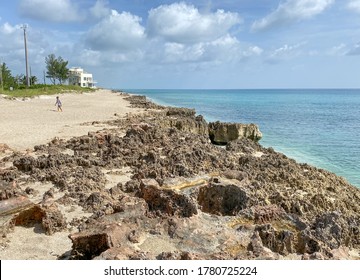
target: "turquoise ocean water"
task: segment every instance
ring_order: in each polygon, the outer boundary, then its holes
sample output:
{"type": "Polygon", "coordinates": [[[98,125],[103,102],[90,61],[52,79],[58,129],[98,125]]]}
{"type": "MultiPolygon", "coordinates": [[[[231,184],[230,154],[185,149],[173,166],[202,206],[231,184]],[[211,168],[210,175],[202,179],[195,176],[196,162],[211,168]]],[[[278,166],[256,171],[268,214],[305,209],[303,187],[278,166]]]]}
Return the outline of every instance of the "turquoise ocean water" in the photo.
{"type": "Polygon", "coordinates": [[[298,89],[262,90],[125,90],[129,92],[145,95],[151,100],[159,104],[182,107],[195,108],[198,114],[203,115],[208,122],[217,120],[229,122],[254,123],[258,124],[263,134],[263,139],[259,142],[266,147],[272,147],[277,151],[283,153],[299,162],[304,162],[320,168],[326,169],[344,177],[355,186],[360,187],[360,90],[356,89],[298,89]]]}

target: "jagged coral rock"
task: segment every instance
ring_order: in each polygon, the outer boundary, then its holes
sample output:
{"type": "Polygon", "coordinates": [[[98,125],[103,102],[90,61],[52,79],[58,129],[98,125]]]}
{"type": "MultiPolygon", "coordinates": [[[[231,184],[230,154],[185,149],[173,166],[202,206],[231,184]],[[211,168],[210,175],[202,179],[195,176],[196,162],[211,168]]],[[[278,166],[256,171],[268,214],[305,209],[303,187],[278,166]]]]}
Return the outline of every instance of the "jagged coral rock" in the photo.
{"type": "Polygon", "coordinates": [[[202,187],[200,188],[198,198],[198,202],[201,207],[202,211],[209,213],[220,215],[236,215],[240,211],[248,207],[252,204],[252,200],[250,195],[248,191],[244,187],[227,182],[222,182],[219,178],[215,178],[211,180],[208,186],[202,187]]]}
{"type": "Polygon", "coordinates": [[[258,141],[262,138],[262,134],[259,129],[257,125],[253,124],[228,123],[225,123],[217,121],[218,122],[209,122],[209,135],[212,142],[218,144],[226,144],[231,141],[241,138],[246,138],[250,139],[254,141],[258,141]]]}
{"type": "Polygon", "coordinates": [[[186,217],[190,217],[197,214],[197,206],[191,198],[184,194],[180,194],[172,190],[163,189],[159,188],[158,183],[154,180],[142,180],[141,188],[138,196],[144,199],[147,203],[151,212],[155,212],[159,215],[164,215],[186,217]]]}

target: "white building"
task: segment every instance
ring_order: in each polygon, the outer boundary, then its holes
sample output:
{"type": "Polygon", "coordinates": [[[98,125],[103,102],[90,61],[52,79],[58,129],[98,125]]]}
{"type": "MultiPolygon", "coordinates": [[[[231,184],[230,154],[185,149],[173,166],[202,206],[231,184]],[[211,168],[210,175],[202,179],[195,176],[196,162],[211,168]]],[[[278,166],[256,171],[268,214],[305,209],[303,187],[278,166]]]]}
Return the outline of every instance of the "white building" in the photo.
{"type": "Polygon", "coordinates": [[[97,82],[94,82],[92,74],[90,73],[85,72],[82,68],[76,67],[72,67],[74,68],[69,69],[69,85],[77,85],[82,87],[86,87],[95,88],[95,83],[97,82]]]}

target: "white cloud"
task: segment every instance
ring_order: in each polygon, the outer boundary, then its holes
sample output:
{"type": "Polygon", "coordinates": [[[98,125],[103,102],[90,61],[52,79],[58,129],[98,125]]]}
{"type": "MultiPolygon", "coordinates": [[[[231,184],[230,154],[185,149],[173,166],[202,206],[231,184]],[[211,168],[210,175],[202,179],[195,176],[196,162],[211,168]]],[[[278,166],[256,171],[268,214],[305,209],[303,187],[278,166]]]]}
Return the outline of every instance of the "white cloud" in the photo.
{"type": "MultiPolygon", "coordinates": [[[[25,68],[24,61],[24,43],[23,30],[21,29],[21,25],[12,25],[6,22],[0,26],[0,59],[7,64],[11,70],[13,75],[24,73],[25,68]]],[[[28,25],[27,34],[28,56],[30,65],[31,65],[34,75],[38,74],[38,69],[43,70],[44,60],[45,56],[49,53],[45,53],[45,51],[48,47],[47,41],[42,33],[34,29],[28,25]]]]}
{"type": "Polygon", "coordinates": [[[197,8],[192,5],[188,5],[182,2],[169,5],[162,5],[149,11],[147,29],[149,36],[161,37],[170,42],[181,43],[190,43],[209,42],[226,35],[232,27],[238,24],[242,21],[240,17],[237,13],[226,12],[222,10],[218,10],[214,13],[201,14],[197,8]]]}
{"type": "Polygon", "coordinates": [[[21,26],[19,25],[13,26],[11,25],[8,22],[4,23],[4,24],[0,26],[0,33],[5,34],[3,35],[8,35],[20,30],[21,26]]]}
{"type": "Polygon", "coordinates": [[[349,2],[347,6],[349,9],[354,11],[360,13],[360,0],[353,0],[349,1],[349,2]]]}
{"type": "Polygon", "coordinates": [[[286,24],[306,19],[311,18],[321,13],[332,4],[335,0],[288,0],[285,2],[280,3],[277,9],[268,15],[261,19],[254,22],[252,26],[252,31],[258,31],[267,29],[272,27],[286,24]]]}
{"type": "Polygon", "coordinates": [[[354,55],[360,55],[360,42],[358,43],[348,52],[346,54],[351,56],[354,55]]]}
{"type": "Polygon", "coordinates": [[[340,44],[336,46],[334,46],[326,52],[328,53],[326,54],[331,55],[341,55],[341,56],[345,54],[346,54],[345,48],[346,50],[346,45],[343,43],[340,44]]]}
{"type": "Polygon", "coordinates": [[[40,20],[44,20],[52,22],[68,22],[79,21],[83,20],[83,16],[80,15],[79,10],[77,5],[69,0],[21,0],[19,5],[20,13],[24,16],[31,18],[40,20]]]}
{"type": "Polygon", "coordinates": [[[205,51],[204,45],[200,43],[195,45],[187,46],[179,43],[169,42],[165,44],[164,49],[163,60],[165,63],[184,62],[198,62],[199,60],[203,60],[203,56],[205,51]]]}
{"type": "Polygon", "coordinates": [[[303,52],[301,48],[301,46],[305,45],[305,43],[298,43],[300,44],[290,45],[286,44],[281,47],[269,52],[269,53],[266,59],[266,62],[273,64],[279,63],[281,61],[291,59],[296,57],[302,54],[303,52]]]}
{"type": "Polygon", "coordinates": [[[102,52],[88,49],[82,49],[81,52],[77,52],[76,60],[71,62],[71,66],[73,66],[73,67],[81,65],[82,66],[100,66],[103,60],[102,59],[102,52]],[[74,65],[77,64],[79,65],[74,65]]]}
{"type": "Polygon", "coordinates": [[[90,8],[90,14],[96,18],[103,18],[111,14],[111,10],[108,6],[108,2],[105,0],[97,0],[93,7],[90,8]]]}
{"type": "Polygon", "coordinates": [[[107,50],[128,51],[141,46],[145,38],[145,30],[141,23],[141,18],[126,12],[119,13],[113,9],[111,14],[105,18],[88,31],[86,35],[86,41],[93,50],[107,50]]]}
{"type": "Polygon", "coordinates": [[[9,51],[14,51],[18,49],[23,48],[23,38],[22,34],[21,25],[15,25],[13,26],[7,22],[3,23],[5,24],[0,25],[0,54],[4,52],[4,54],[9,51]]]}
{"type": "Polygon", "coordinates": [[[159,64],[175,64],[179,63],[200,65],[205,64],[209,66],[211,64],[215,65],[232,63],[236,63],[244,59],[261,55],[263,51],[260,47],[256,46],[243,45],[238,39],[228,34],[211,42],[201,42],[193,44],[185,44],[173,42],[166,42],[162,45],[158,41],[151,49],[147,50],[146,56],[151,59],[152,62],[159,64]]]}
{"type": "Polygon", "coordinates": [[[249,46],[247,50],[243,52],[244,56],[248,57],[253,56],[257,56],[261,55],[264,51],[263,49],[257,46],[249,46]]]}

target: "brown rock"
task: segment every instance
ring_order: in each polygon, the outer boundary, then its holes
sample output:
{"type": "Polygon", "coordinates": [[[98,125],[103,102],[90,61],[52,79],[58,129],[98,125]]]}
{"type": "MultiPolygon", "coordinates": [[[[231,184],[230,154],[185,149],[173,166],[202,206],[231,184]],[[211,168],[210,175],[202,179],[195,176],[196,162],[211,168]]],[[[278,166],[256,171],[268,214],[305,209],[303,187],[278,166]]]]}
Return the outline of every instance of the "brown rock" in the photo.
{"type": "Polygon", "coordinates": [[[218,121],[216,122],[209,122],[209,135],[212,142],[218,144],[224,145],[233,140],[242,138],[246,138],[250,139],[254,141],[258,141],[262,138],[262,134],[259,129],[257,125],[253,124],[228,123],[223,123],[218,121]]]}
{"type": "Polygon", "coordinates": [[[199,190],[198,198],[198,202],[203,212],[219,215],[225,215],[230,216],[237,215],[239,211],[251,206],[252,200],[247,191],[244,187],[233,184],[230,182],[222,181],[215,177],[212,181],[210,181],[208,186],[202,187],[199,190]]]}
{"type": "Polygon", "coordinates": [[[141,189],[138,195],[139,197],[144,199],[147,203],[150,211],[159,215],[164,215],[186,217],[190,217],[197,214],[197,207],[190,197],[186,195],[178,193],[172,190],[162,189],[157,186],[157,182],[154,180],[152,181],[147,181],[147,184],[142,183],[141,189]]]}
{"type": "Polygon", "coordinates": [[[109,236],[106,232],[95,233],[84,232],[82,233],[73,234],[68,237],[73,241],[72,252],[72,259],[91,259],[99,255],[108,249],[112,246],[111,240],[109,236]]]}
{"type": "Polygon", "coordinates": [[[63,216],[61,212],[56,205],[57,204],[52,204],[48,205],[43,205],[42,208],[44,212],[44,215],[42,219],[42,225],[44,229],[46,234],[51,235],[55,233],[55,232],[59,232],[65,229],[67,225],[65,217],[63,216]]]}

